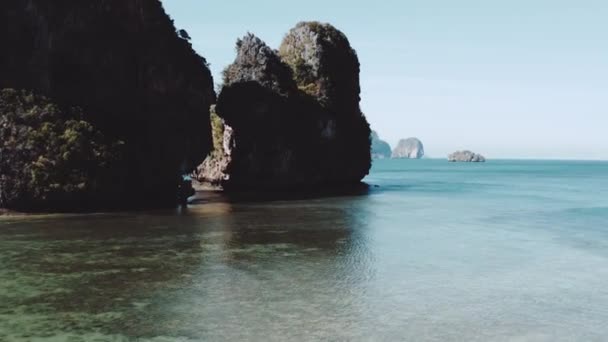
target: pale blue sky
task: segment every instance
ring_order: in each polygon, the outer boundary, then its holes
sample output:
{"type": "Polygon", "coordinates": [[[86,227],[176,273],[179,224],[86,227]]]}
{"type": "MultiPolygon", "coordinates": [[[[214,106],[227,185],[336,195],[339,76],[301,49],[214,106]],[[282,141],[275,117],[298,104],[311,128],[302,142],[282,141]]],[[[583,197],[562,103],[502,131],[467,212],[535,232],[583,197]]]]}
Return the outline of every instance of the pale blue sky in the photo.
{"type": "Polygon", "coordinates": [[[382,0],[311,0],[301,1],[273,0],[239,1],[163,0],[166,10],[175,20],[176,26],[189,31],[195,49],[209,61],[217,83],[224,67],[233,61],[235,39],[251,31],[276,49],[287,31],[299,21],[314,20],[331,23],[347,34],[361,61],[362,107],[374,129],[393,146],[402,137],[417,136],[422,140],[430,157],[442,157],[458,149],[470,149],[492,158],[547,158],[608,159],[608,0],[382,0]]]}

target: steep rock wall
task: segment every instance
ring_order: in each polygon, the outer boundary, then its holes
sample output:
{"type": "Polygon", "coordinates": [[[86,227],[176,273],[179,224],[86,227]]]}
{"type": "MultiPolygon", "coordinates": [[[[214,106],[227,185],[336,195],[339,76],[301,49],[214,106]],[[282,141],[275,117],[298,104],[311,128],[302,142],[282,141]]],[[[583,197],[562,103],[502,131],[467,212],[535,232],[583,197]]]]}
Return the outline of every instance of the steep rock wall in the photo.
{"type": "Polygon", "coordinates": [[[212,77],[204,59],[196,54],[188,41],[179,37],[173,24],[158,0],[3,0],[0,4],[0,44],[3,48],[0,58],[0,88],[24,89],[50,98],[61,106],[77,106],[82,108],[86,120],[108,137],[124,141],[124,159],[110,166],[124,175],[124,183],[115,185],[114,193],[121,194],[110,203],[121,207],[137,202],[143,205],[166,205],[174,202],[181,175],[190,171],[204,159],[211,147],[208,108],[215,100],[212,77]]]}

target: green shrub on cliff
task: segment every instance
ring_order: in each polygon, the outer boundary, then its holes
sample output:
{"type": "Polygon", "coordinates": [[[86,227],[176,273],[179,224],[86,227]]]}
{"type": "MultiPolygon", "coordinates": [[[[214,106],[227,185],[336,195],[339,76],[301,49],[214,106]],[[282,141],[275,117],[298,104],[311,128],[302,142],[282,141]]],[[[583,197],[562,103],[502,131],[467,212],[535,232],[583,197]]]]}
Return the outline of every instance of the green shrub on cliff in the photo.
{"type": "Polygon", "coordinates": [[[213,151],[219,155],[223,154],[223,147],[224,125],[223,120],[218,116],[215,110],[215,105],[212,105],[210,112],[210,117],[212,133],[213,145],[213,151]]]}
{"type": "Polygon", "coordinates": [[[357,111],[360,90],[359,77],[360,67],[357,55],[345,34],[330,24],[315,22],[300,22],[284,38],[279,49],[279,54],[282,60],[291,67],[299,89],[318,98],[321,103],[329,107],[333,107],[339,110],[353,113],[357,111]]]}
{"type": "Polygon", "coordinates": [[[74,108],[63,110],[44,97],[10,89],[2,89],[0,95],[0,207],[14,209],[31,208],[42,209],[54,209],[87,200],[89,196],[99,190],[108,175],[107,169],[111,164],[119,159],[121,142],[108,143],[102,134],[89,123],[83,120],[81,111],[74,108]]]}

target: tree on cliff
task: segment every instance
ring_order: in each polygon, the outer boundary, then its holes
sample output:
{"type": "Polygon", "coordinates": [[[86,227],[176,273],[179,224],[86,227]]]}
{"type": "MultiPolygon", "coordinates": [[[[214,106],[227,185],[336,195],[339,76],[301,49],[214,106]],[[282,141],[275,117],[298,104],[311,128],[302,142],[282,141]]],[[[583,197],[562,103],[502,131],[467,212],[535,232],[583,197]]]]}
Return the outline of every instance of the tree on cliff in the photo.
{"type": "Polygon", "coordinates": [[[120,175],[115,175],[109,180],[106,169],[119,162],[122,150],[122,142],[109,140],[89,123],[83,120],[82,112],[75,108],[61,109],[44,97],[10,89],[1,89],[0,94],[0,170],[0,207],[18,209],[66,209],[76,204],[84,206],[92,194],[103,192],[107,182],[119,183],[120,175]]]}

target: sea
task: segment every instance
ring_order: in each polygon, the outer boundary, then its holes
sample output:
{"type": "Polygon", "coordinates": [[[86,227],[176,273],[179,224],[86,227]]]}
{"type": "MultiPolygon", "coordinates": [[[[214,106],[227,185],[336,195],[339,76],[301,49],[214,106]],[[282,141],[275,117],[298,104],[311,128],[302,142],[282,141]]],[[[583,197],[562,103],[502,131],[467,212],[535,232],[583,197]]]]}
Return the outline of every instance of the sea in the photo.
{"type": "Polygon", "coordinates": [[[161,211],[64,215],[0,216],[0,341],[73,341],[147,341],[162,342],[222,341],[608,341],[608,162],[576,161],[492,160],[482,164],[450,163],[444,160],[376,160],[363,190],[312,195],[226,197],[220,194],[205,194],[185,208],[161,211]]]}

